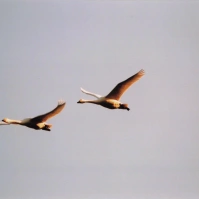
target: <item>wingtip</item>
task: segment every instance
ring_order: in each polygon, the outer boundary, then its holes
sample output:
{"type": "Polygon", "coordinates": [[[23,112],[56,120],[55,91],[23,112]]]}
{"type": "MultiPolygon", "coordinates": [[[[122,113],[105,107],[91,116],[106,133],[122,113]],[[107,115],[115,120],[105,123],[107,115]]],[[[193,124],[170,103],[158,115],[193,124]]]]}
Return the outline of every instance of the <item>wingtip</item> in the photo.
{"type": "Polygon", "coordinates": [[[84,90],[81,86],[80,88],[82,92],[86,92],[86,90],[84,90]]]}
{"type": "Polygon", "coordinates": [[[58,105],[62,105],[66,104],[66,101],[65,101],[61,99],[59,100],[58,101],[58,105]]]}
{"type": "Polygon", "coordinates": [[[140,75],[145,75],[145,71],[146,70],[142,69],[138,72],[140,75]]]}

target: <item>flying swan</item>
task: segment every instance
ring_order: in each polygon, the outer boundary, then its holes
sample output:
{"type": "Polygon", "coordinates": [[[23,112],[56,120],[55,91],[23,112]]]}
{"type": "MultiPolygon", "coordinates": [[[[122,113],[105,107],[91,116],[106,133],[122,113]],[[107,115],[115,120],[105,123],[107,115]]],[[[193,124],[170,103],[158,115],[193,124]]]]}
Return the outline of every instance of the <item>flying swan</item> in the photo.
{"type": "Polygon", "coordinates": [[[92,93],[87,91],[82,88],[81,89],[82,92],[89,95],[93,96],[97,98],[97,100],[87,100],[81,99],[76,103],[91,103],[103,106],[104,107],[111,109],[125,109],[129,111],[130,110],[128,106],[128,104],[124,104],[119,101],[124,92],[134,83],[140,79],[145,73],[143,69],[139,71],[139,72],[127,79],[122,82],[118,83],[115,87],[108,95],[103,97],[97,94],[92,93]]]}
{"type": "Polygon", "coordinates": [[[32,128],[36,130],[41,130],[52,131],[49,129],[53,126],[51,124],[47,124],[46,121],[52,117],[53,117],[61,112],[65,106],[66,103],[64,101],[60,100],[58,103],[57,107],[51,111],[45,114],[37,116],[37,117],[32,118],[28,118],[21,120],[16,120],[5,118],[1,121],[4,121],[0,123],[0,125],[6,125],[15,124],[22,125],[27,127],[32,128]]]}

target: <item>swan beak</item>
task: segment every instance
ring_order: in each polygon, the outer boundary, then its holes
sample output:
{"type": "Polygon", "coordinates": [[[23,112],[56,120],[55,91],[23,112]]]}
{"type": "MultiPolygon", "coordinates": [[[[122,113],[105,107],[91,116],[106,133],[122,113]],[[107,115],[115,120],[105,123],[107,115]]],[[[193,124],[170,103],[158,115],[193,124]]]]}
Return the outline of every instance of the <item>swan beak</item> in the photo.
{"type": "Polygon", "coordinates": [[[80,103],[80,101],[76,102],[79,103],[80,103]]]}
{"type": "Polygon", "coordinates": [[[1,121],[5,122],[4,119],[1,121]]]}

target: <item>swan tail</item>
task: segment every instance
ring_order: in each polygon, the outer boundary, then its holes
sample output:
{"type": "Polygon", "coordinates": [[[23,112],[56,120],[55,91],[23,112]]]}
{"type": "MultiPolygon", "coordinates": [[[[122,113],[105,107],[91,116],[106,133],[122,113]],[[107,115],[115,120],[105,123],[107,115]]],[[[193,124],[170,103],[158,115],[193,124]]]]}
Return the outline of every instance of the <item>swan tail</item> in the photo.
{"type": "Polygon", "coordinates": [[[49,129],[53,126],[50,124],[45,124],[44,128],[42,128],[42,130],[51,131],[51,129],[49,129]]]}
{"type": "Polygon", "coordinates": [[[50,130],[52,129],[44,128],[41,130],[52,131],[50,130]]]}
{"type": "Polygon", "coordinates": [[[53,126],[50,124],[45,124],[45,127],[49,129],[53,126]]]}

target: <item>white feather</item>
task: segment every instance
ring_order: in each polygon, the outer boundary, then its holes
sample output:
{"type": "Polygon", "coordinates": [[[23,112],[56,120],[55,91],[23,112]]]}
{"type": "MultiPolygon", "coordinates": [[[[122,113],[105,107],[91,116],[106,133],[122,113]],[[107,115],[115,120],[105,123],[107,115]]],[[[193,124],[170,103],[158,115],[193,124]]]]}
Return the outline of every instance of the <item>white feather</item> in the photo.
{"type": "Polygon", "coordinates": [[[102,97],[103,96],[101,96],[97,94],[92,93],[83,89],[84,88],[80,88],[83,93],[96,97],[98,99],[102,97]]]}

